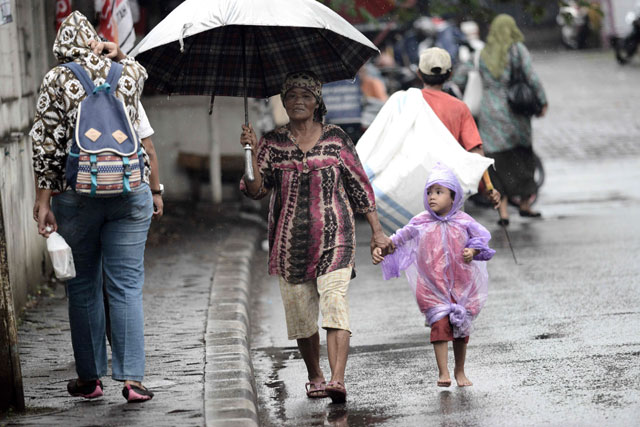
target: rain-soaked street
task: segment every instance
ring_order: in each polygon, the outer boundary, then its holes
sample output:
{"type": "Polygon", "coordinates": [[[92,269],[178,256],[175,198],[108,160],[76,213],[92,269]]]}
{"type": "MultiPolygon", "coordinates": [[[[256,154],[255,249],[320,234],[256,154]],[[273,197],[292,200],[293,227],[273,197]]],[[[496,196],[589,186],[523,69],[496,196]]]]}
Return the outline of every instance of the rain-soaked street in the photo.
{"type": "MultiPolygon", "coordinates": [[[[496,255],[489,263],[490,283],[488,302],[476,321],[467,352],[466,373],[475,385],[465,388],[436,388],[437,370],[426,327],[404,278],[383,282],[379,267],[371,265],[368,249],[369,232],[367,223],[359,222],[357,259],[358,277],[351,282],[350,301],[353,336],[346,380],[348,403],[334,406],[328,399],[308,400],[305,395],[306,370],[292,342],[287,339],[277,280],[266,276],[265,252],[256,259],[252,327],[253,360],[261,408],[261,423],[266,426],[300,426],[323,425],[349,426],[500,425],[636,425],[640,415],[640,263],[640,120],[640,63],[620,68],[610,52],[556,52],[533,52],[534,65],[544,84],[551,105],[546,118],[534,121],[534,148],[544,162],[547,177],[535,207],[543,212],[543,220],[520,218],[513,207],[509,232],[519,264],[515,265],[503,230],[496,224],[497,212],[468,205],[467,211],[490,230],[496,255]]],[[[324,345],[324,373],[329,374],[324,345]]],[[[453,354],[449,352],[449,367],[453,370],[453,354]]]]}

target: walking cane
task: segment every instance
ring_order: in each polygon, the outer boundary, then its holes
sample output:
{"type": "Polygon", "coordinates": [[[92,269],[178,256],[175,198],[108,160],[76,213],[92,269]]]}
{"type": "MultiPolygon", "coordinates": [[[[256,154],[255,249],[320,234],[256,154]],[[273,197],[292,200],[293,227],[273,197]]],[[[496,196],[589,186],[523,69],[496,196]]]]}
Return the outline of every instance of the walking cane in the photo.
{"type": "MultiPolygon", "coordinates": [[[[509,234],[505,225],[501,223],[501,225],[505,233],[515,264],[518,265],[518,263],[516,257],[510,238],[509,234]]],[[[488,172],[486,169],[483,175],[483,180],[487,189],[490,193],[493,192],[494,188],[490,179],[488,172]]]]}

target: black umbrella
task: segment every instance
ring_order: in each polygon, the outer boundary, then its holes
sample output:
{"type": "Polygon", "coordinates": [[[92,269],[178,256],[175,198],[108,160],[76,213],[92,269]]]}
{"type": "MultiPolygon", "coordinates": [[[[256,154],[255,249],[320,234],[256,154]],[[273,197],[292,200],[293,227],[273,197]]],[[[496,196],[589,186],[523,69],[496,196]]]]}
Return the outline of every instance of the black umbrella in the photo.
{"type": "MultiPolygon", "coordinates": [[[[149,77],[147,84],[160,93],[186,95],[211,95],[213,104],[213,96],[243,96],[245,100],[245,124],[248,124],[247,97],[265,98],[279,93],[285,78],[290,72],[305,70],[312,71],[325,83],[333,81],[354,78],[359,68],[379,50],[354,27],[333,11],[315,0],[186,0],[153,29],[131,53],[146,67],[149,77]]],[[[253,180],[249,148],[245,147],[246,177],[253,180]]]]}

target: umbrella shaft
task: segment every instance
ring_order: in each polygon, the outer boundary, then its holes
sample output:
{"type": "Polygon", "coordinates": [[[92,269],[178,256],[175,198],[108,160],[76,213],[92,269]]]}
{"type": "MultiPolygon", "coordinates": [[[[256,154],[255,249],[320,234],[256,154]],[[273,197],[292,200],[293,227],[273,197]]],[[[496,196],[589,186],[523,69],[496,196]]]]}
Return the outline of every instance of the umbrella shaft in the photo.
{"type": "Polygon", "coordinates": [[[247,126],[249,125],[248,114],[248,100],[246,94],[246,84],[245,86],[244,105],[245,121],[245,125],[247,126]]]}
{"type": "MultiPolygon", "coordinates": [[[[243,71],[244,103],[245,121],[245,125],[249,126],[248,113],[247,84],[246,54],[246,48],[245,29],[243,26],[242,31],[242,39],[243,61],[243,71]]],[[[253,182],[255,178],[253,172],[252,155],[252,151],[251,146],[248,144],[244,146],[245,154],[244,158],[245,168],[245,177],[249,182],[253,182]]]]}
{"type": "Polygon", "coordinates": [[[243,72],[243,82],[244,94],[243,92],[244,100],[245,124],[247,127],[249,123],[248,116],[248,110],[247,87],[247,75],[246,52],[246,31],[245,27],[242,27],[242,38],[243,72]]]}

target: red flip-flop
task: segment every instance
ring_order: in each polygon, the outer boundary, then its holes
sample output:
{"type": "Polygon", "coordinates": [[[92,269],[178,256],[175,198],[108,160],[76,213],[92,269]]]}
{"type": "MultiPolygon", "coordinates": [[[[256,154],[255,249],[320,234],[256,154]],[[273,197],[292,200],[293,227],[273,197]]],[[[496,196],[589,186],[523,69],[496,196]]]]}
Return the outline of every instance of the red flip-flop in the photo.
{"type": "Polygon", "coordinates": [[[328,397],[325,388],[327,384],[323,381],[321,382],[308,382],[305,384],[306,394],[308,398],[324,398],[328,397]]]}
{"type": "Polygon", "coordinates": [[[347,391],[343,382],[337,381],[332,381],[326,384],[325,389],[326,393],[331,399],[333,403],[342,403],[346,402],[347,391]]]}

